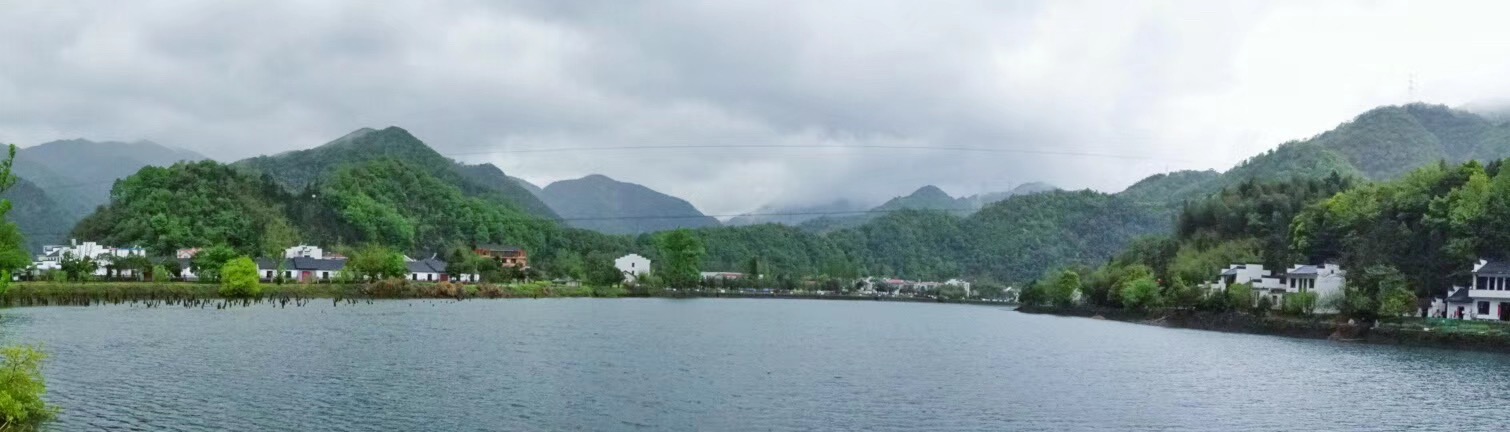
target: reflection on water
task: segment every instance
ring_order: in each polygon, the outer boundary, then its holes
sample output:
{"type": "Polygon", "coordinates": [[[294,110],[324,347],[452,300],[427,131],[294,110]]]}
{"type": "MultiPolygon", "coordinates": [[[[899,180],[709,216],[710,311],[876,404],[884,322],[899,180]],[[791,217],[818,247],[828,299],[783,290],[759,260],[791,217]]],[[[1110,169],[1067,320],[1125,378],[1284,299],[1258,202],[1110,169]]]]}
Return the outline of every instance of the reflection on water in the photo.
{"type": "Polygon", "coordinates": [[[63,407],[58,430],[633,430],[1498,430],[1507,404],[1510,357],[1492,354],[1360,345],[1160,328],[1094,320],[1027,315],[984,306],[834,301],[761,300],[561,299],[447,302],[399,301],[340,307],[197,309],[111,307],[10,309],[1,312],[0,330],[6,342],[41,342],[53,356],[47,368],[51,400],[63,407]]]}

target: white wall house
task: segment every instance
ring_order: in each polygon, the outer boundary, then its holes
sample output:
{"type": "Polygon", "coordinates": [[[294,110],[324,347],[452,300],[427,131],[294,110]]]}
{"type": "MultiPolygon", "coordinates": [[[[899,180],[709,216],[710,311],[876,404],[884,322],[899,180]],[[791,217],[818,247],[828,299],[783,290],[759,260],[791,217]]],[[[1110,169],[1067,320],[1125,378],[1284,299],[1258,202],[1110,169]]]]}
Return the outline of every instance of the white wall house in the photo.
{"type": "MultiPolygon", "coordinates": [[[[1491,320],[1510,321],[1510,262],[1481,260],[1473,266],[1473,280],[1467,291],[1468,300],[1472,306],[1468,311],[1468,318],[1491,320]]],[[[1456,312],[1455,307],[1449,306],[1456,312]]]]}
{"type": "Polygon", "coordinates": [[[1343,295],[1343,288],[1346,283],[1346,273],[1337,264],[1324,264],[1320,266],[1310,265],[1298,265],[1290,267],[1287,271],[1283,281],[1287,294],[1313,292],[1317,294],[1318,304],[1315,311],[1319,313],[1335,313],[1339,312],[1335,307],[1324,307],[1330,298],[1343,295]]]}
{"type": "MultiPolygon", "coordinates": [[[[95,260],[97,267],[94,273],[95,276],[107,276],[109,272],[107,268],[113,258],[133,256],[145,256],[146,252],[143,248],[137,247],[120,248],[102,245],[92,241],[80,243],[75,240],[68,245],[47,245],[43,247],[43,254],[38,255],[34,264],[39,272],[61,270],[61,263],[64,257],[85,258],[91,258],[95,260]]],[[[132,276],[131,271],[123,271],[120,276],[132,276]]]]}
{"type": "Polygon", "coordinates": [[[307,245],[299,245],[285,249],[284,258],[307,258],[324,259],[324,252],[320,247],[307,245]]]}
{"type": "Polygon", "coordinates": [[[630,254],[615,259],[614,266],[625,276],[625,280],[629,282],[633,282],[640,276],[651,272],[651,260],[637,254],[630,254]]]}
{"type": "Polygon", "coordinates": [[[1255,304],[1265,297],[1276,310],[1282,306],[1285,294],[1289,292],[1285,277],[1274,275],[1261,264],[1232,264],[1221,272],[1217,281],[1207,284],[1207,288],[1215,292],[1225,292],[1228,287],[1237,284],[1247,284],[1253,289],[1255,304]]]}
{"type": "Polygon", "coordinates": [[[949,286],[957,286],[963,288],[965,293],[965,297],[972,297],[971,283],[960,279],[950,279],[943,283],[949,286]]]}

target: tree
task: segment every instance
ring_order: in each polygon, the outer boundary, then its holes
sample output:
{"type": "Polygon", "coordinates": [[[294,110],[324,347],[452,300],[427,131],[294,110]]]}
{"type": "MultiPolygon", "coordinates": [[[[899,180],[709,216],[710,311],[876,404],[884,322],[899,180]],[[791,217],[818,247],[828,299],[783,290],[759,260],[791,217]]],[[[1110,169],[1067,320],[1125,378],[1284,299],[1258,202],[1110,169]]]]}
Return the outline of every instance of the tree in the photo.
{"type": "Polygon", "coordinates": [[[662,257],[666,263],[660,267],[659,275],[669,284],[674,287],[694,287],[700,279],[700,270],[703,258],[706,252],[702,241],[689,230],[685,229],[679,229],[661,235],[657,243],[662,257]]]}
{"type": "Polygon", "coordinates": [[[408,274],[407,264],[403,254],[397,252],[382,246],[371,244],[360,249],[349,258],[347,268],[354,273],[356,277],[369,279],[373,281],[392,278],[402,278],[408,274]]]}
{"type": "Polygon", "coordinates": [[[474,274],[478,272],[478,259],[474,253],[464,248],[455,248],[449,255],[447,262],[447,274],[454,280],[459,280],[465,275],[474,274]]]}
{"type": "Polygon", "coordinates": [[[46,392],[45,380],[42,375],[42,365],[48,356],[36,347],[23,345],[0,348],[0,414],[4,421],[0,426],[0,430],[34,430],[56,416],[57,409],[48,405],[43,398],[46,392]]]}
{"type": "Polygon", "coordinates": [[[97,269],[98,265],[96,261],[88,257],[76,257],[70,252],[66,252],[60,261],[60,269],[65,275],[68,280],[80,282],[87,281],[94,273],[97,269]]]}
{"type": "Polygon", "coordinates": [[[1397,319],[1404,315],[1411,313],[1417,309],[1417,299],[1412,291],[1401,286],[1395,286],[1381,293],[1382,296],[1379,302],[1378,316],[1382,318],[1393,319],[1397,319]]]}
{"type": "Polygon", "coordinates": [[[1067,307],[1072,306],[1081,287],[1079,274],[1070,270],[1064,270],[1059,273],[1048,293],[1050,301],[1053,305],[1060,307],[1067,307]]]}
{"type": "Polygon", "coordinates": [[[625,281],[625,274],[615,267],[614,267],[611,256],[604,254],[596,254],[589,257],[584,264],[585,281],[590,285],[599,286],[609,286],[621,284],[625,281]]]}
{"type": "Polygon", "coordinates": [[[223,297],[234,298],[256,297],[260,295],[261,289],[259,283],[257,264],[251,258],[243,256],[233,259],[226,263],[219,272],[221,279],[221,285],[219,292],[223,297]]]}
{"type": "Polygon", "coordinates": [[[220,270],[231,260],[239,256],[235,250],[225,245],[217,245],[200,251],[191,259],[191,267],[195,274],[203,281],[220,281],[220,270]]]}
{"type": "Polygon", "coordinates": [[[1289,295],[1285,297],[1284,306],[1286,313],[1299,316],[1312,314],[1316,308],[1319,302],[1319,297],[1317,293],[1313,292],[1302,292],[1289,295]]]}
{"type": "Polygon", "coordinates": [[[1245,283],[1237,283],[1227,286],[1225,296],[1229,310],[1238,311],[1242,311],[1253,310],[1255,303],[1253,287],[1245,283]]]}
{"type": "MultiPolygon", "coordinates": [[[[32,263],[26,248],[26,243],[17,225],[6,218],[13,204],[8,199],[0,199],[0,291],[8,287],[12,273],[25,268],[32,263]]],[[[12,174],[12,168],[17,150],[15,145],[7,145],[8,153],[6,158],[0,162],[0,193],[4,193],[15,184],[16,179],[12,174]]]]}
{"type": "Polygon", "coordinates": [[[1150,277],[1144,277],[1128,282],[1121,291],[1122,295],[1122,304],[1128,309],[1139,310],[1159,306],[1161,303],[1159,288],[1156,281],[1150,277]]]}

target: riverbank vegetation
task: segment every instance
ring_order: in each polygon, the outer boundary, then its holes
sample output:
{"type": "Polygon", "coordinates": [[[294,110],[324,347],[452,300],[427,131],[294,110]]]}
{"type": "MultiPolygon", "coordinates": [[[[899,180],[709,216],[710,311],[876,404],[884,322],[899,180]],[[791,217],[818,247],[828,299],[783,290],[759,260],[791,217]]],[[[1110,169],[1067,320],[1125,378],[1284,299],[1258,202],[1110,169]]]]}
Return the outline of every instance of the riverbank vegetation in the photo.
{"type": "Polygon", "coordinates": [[[1248,287],[1239,284],[1221,295],[1197,288],[1201,283],[1215,279],[1220,270],[1234,263],[1263,263],[1265,268],[1282,270],[1290,264],[1333,262],[1348,270],[1347,283],[1339,297],[1319,298],[1291,296],[1280,313],[1304,316],[1319,307],[1338,310],[1341,316],[1362,320],[1393,319],[1418,311],[1419,299],[1446,296],[1450,287],[1468,285],[1473,263],[1481,258],[1498,259],[1510,254],[1510,175],[1500,160],[1485,165],[1472,161],[1456,165],[1443,162],[1418,169],[1395,181],[1371,183],[1336,175],[1320,180],[1301,179],[1279,182],[1250,182],[1224,190],[1207,199],[1185,205],[1178,216],[1173,236],[1141,239],[1102,266],[1060,268],[1044,276],[1024,290],[1023,302],[1044,305],[1075,303],[1097,307],[1136,309],[1163,308],[1270,313],[1271,305],[1245,304],[1239,299],[1248,287]]]}
{"type": "MultiPolygon", "coordinates": [[[[47,389],[41,371],[46,354],[36,347],[28,346],[9,346],[0,349],[0,418],[0,431],[21,430],[35,430],[55,416],[57,410],[42,399],[47,389]]],[[[7,216],[12,206],[9,200],[0,198],[0,295],[7,295],[11,290],[11,270],[23,268],[29,260],[25,243],[16,224],[10,221],[7,216]]],[[[17,150],[14,145],[9,145],[6,158],[0,161],[0,194],[14,185],[17,180],[11,173],[17,150]]]]}

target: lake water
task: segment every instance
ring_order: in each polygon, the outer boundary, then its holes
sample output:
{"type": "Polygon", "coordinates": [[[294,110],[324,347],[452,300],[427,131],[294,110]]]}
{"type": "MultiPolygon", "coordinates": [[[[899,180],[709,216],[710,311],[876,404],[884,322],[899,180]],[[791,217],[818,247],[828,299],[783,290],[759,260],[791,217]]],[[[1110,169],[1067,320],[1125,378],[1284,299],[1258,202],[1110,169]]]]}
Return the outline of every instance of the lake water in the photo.
{"type": "Polygon", "coordinates": [[[1491,354],[1348,344],[1161,328],[1085,319],[1028,315],[990,306],[840,301],[697,299],[398,301],[335,307],[327,303],[281,309],[262,306],[224,310],[113,306],[28,308],[0,310],[0,333],[5,342],[43,343],[52,357],[46,368],[51,400],[63,408],[56,430],[215,430],[388,431],[574,430],[1230,430],[1505,430],[1510,404],[1510,357],[1491,354]]]}

